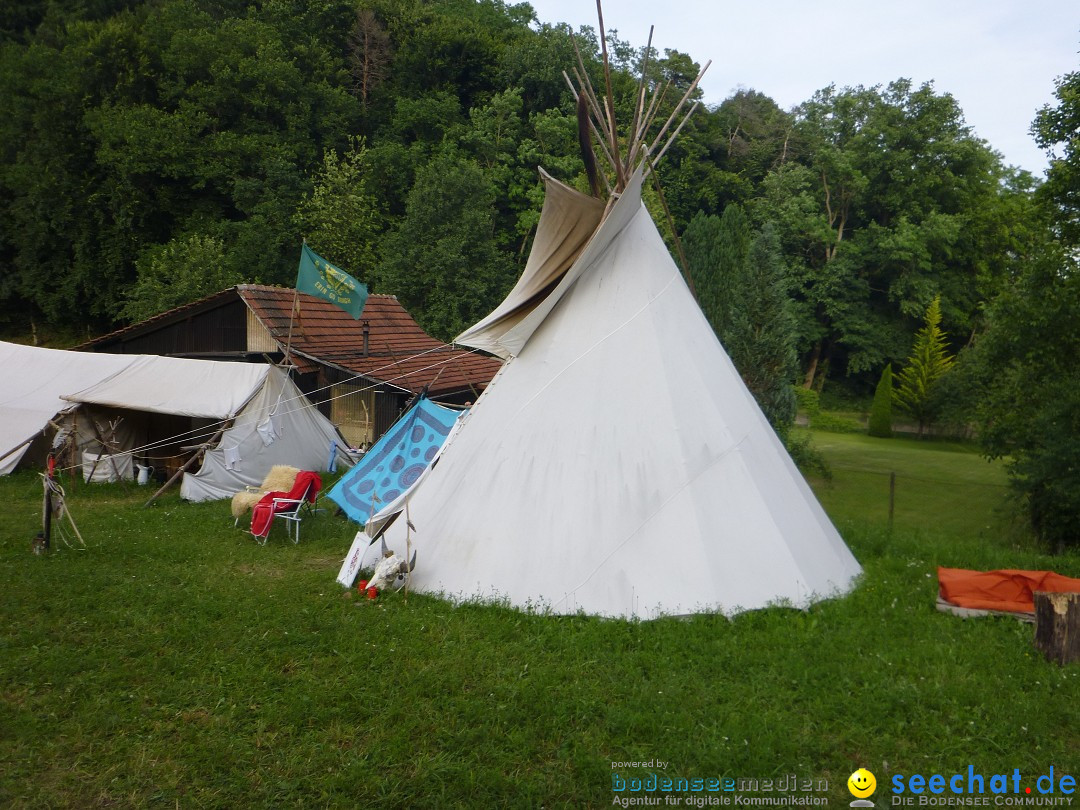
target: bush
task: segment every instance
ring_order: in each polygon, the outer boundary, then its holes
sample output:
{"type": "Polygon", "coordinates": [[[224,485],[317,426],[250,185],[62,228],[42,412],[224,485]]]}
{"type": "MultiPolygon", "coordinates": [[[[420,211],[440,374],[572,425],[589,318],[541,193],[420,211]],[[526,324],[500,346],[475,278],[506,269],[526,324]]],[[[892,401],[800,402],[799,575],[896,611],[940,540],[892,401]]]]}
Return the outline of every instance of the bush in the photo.
{"type": "Polygon", "coordinates": [[[882,438],[891,438],[893,434],[892,427],[892,396],[893,392],[891,364],[888,364],[883,371],[876,389],[869,417],[868,432],[870,436],[882,438]]]}
{"type": "Polygon", "coordinates": [[[798,411],[807,415],[811,420],[820,413],[821,409],[819,392],[799,386],[793,386],[798,411]]]}
{"type": "Polygon", "coordinates": [[[976,348],[987,384],[979,399],[980,438],[988,458],[1007,458],[1011,484],[1025,498],[1032,525],[1038,536],[1058,550],[1080,543],[1080,405],[1080,388],[1075,384],[1076,358],[1080,353],[1080,271],[1071,254],[1054,250],[1033,260],[1016,283],[1002,292],[988,310],[988,329],[976,348]]]}
{"type": "Polygon", "coordinates": [[[993,382],[993,372],[980,364],[972,346],[959,351],[954,368],[939,381],[935,394],[939,401],[937,406],[939,414],[937,422],[938,434],[960,439],[969,439],[975,437],[980,405],[984,401],[986,388],[993,382]]]}
{"type": "Polygon", "coordinates": [[[814,446],[811,437],[805,434],[796,434],[790,430],[783,438],[786,449],[798,468],[805,474],[815,474],[827,481],[832,481],[832,471],[823,453],[814,446]]]}
{"type": "Polygon", "coordinates": [[[165,311],[228,288],[245,280],[227,267],[224,242],[215,235],[196,234],[175,237],[165,245],[154,246],[146,250],[137,263],[137,279],[130,290],[121,315],[132,321],[144,320],[165,311]]]}
{"type": "Polygon", "coordinates": [[[862,433],[865,428],[858,419],[831,412],[822,412],[810,418],[810,427],[820,431],[839,433],[862,433]]]}

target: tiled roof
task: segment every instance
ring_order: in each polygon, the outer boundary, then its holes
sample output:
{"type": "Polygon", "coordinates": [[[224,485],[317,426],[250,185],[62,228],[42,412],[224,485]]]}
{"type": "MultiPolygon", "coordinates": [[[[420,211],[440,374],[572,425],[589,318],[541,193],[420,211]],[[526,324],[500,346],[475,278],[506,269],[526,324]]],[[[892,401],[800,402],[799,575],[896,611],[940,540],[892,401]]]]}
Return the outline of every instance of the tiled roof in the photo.
{"type": "MultiPolygon", "coordinates": [[[[359,320],[329,302],[301,293],[298,297],[300,314],[293,323],[291,341],[295,361],[302,371],[312,370],[311,361],[321,361],[372,379],[386,382],[414,393],[429,385],[432,396],[471,389],[481,390],[502,366],[498,359],[451,347],[425,333],[393,295],[369,295],[359,320]],[[368,324],[368,355],[363,355],[364,323],[368,324]]],[[[261,285],[237,285],[237,292],[274,338],[284,347],[289,339],[289,317],[295,290],[261,285]]]]}

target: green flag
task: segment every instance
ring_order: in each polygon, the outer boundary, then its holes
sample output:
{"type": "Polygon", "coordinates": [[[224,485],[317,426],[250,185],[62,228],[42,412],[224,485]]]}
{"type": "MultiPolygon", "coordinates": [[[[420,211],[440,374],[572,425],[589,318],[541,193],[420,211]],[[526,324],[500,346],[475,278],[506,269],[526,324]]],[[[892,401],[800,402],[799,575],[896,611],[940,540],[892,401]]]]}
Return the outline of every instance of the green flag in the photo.
{"type": "Polygon", "coordinates": [[[363,311],[368,295],[367,286],[325,260],[304,244],[300,261],[296,286],[297,290],[328,301],[348,312],[354,319],[358,319],[363,311]]]}

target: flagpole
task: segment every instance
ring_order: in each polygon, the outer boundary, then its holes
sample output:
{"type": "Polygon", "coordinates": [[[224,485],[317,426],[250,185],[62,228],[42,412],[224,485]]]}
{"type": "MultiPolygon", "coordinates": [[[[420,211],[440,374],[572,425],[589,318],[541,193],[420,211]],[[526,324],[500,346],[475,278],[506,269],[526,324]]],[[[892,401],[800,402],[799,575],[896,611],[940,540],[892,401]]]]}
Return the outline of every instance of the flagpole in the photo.
{"type": "Polygon", "coordinates": [[[290,357],[291,347],[291,341],[293,329],[294,318],[299,305],[298,300],[298,290],[294,288],[294,296],[292,304],[290,308],[290,317],[288,335],[286,348],[283,361],[283,366],[288,366],[290,357]]]}
{"type": "MultiPolygon", "coordinates": [[[[290,308],[290,316],[287,343],[283,361],[283,365],[287,367],[289,363],[291,348],[291,341],[295,316],[296,311],[298,307],[298,290],[294,283],[294,296],[292,304],[290,308]]],[[[306,243],[306,237],[302,241],[302,250],[306,243]]]]}

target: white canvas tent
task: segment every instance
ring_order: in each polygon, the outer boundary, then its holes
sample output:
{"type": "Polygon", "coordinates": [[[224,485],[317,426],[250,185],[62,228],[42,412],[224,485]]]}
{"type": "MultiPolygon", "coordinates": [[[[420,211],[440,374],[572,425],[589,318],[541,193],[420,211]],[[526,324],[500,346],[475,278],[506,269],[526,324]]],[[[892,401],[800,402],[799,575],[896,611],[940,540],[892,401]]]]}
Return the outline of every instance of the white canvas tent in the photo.
{"type": "Polygon", "coordinates": [[[338,466],[351,466],[355,460],[349,453],[348,444],[331,422],[312,406],[295,385],[279,368],[267,367],[270,372],[266,380],[223,436],[217,448],[206,453],[201,469],[195,474],[185,474],[181,490],[181,497],[193,501],[228,497],[247,486],[257,486],[274,464],[287,464],[307,470],[328,471],[331,461],[331,443],[338,466]]]}
{"type": "MultiPolygon", "coordinates": [[[[798,605],[848,590],[861,570],[755,403],[684,282],[641,199],[640,169],[602,220],[603,204],[546,177],[547,197],[529,262],[519,283],[499,308],[456,340],[497,353],[508,360],[409,501],[413,548],[419,551],[412,587],[457,598],[502,599],[515,606],[621,617],[751,609],[782,601],[798,605]]],[[[404,519],[387,529],[387,544],[404,554],[404,519]]]]}
{"type": "Polygon", "coordinates": [[[51,434],[50,423],[56,423],[61,413],[74,407],[72,403],[62,399],[62,395],[97,383],[123,370],[138,358],[132,356],[82,353],[0,342],[0,371],[4,375],[0,387],[0,475],[10,474],[24,458],[43,465],[51,434]]]}
{"type": "Polygon", "coordinates": [[[270,365],[210,361],[139,355],[135,362],[114,376],[63,398],[84,406],[102,418],[116,412],[160,414],[189,418],[193,432],[187,440],[189,446],[216,439],[215,446],[206,452],[201,468],[195,473],[184,473],[180,496],[193,501],[227,498],[248,486],[257,486],[275,463],[323,472],[328,467],[332,442],[336,447],[339,462],[350,465],[346,443],[331,422],[315,409],[283,371],[270,365]]]}

